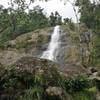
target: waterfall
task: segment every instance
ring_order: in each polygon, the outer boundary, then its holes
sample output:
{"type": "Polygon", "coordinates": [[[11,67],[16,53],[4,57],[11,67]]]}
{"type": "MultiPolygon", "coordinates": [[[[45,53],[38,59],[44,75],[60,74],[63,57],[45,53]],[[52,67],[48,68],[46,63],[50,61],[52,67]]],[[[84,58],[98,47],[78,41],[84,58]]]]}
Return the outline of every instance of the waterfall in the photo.
{"type": "Polygon", "coordinates": [[[41,57],[41,58],[46,59],[50,59],[48,60],[55,61],[56,63],[57,59],[58,53],[60,47],[60,43],[59,40],[60,42],[60,37],[61,33],[60,26],[59,27],[58,25],[54,27],[54,30],[52,34],[50,42],[46,51],[44,51],[41,57]]]}

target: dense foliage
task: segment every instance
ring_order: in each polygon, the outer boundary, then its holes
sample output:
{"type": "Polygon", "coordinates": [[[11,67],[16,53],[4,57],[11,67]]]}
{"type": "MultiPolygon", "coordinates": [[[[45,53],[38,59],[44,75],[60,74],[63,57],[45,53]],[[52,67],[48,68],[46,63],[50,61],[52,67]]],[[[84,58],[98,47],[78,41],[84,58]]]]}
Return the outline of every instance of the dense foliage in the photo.
{"type": "Polygon", "coordinates": [[[24,3],[20,3],[19,1],[17,2],[16,0],[12,2],[11,2],[10,6],[7,8],[6,8],[1,5],[0,6],[0,46],[2,46],[2,43],[8,40],[13,39],[22,34],[25,33],[38,29],[51,26],[56,26],[54,25],[59,24],[61,25],[62,23],[62,18],[57,11],[54,14],[53,11],[49,17],[48,18],[44,12],[44,8],[43,10],[40,6],[33,7],[33,9],[28,9],[30,8],[26,5],[25,1],[24,3]]]}
{"type": "Polygon", "coordinates": [[[0,39],[2,42],[2,40],[4,41],[15,38],[17,36],[24,33],[34,30],[38,28],[42,28],[48,24],[48,20],[44,14],[43,12],[43,8],[42,10],[41,8],[37,6],[37,8],[36,6],[33,10],[29,10],[29,11],[27,14],[25,11],[17,9],[16,10],[12,9],[9,9],[8,7],[8,9],[1,7],[0,12],[0,39]]]}

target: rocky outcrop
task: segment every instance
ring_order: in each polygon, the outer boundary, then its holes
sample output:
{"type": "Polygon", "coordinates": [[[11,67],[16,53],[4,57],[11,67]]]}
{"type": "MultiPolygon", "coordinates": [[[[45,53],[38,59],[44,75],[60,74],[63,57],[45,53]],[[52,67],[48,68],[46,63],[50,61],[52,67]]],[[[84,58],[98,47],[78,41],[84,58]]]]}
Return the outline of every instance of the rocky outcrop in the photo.
{"type": "Polygon", "coordinates": [[[43,59],[37,58],[30,56],[26,56],[28,57],[23,57],[18,60],[14,63],[14,65],[17,71],[18,70],[25,70],[31,73],[32,73],[34,69],[42,69],[46,67],[47,67],[47,69],[51,67],[56,67],[57,69],[58,64],[56,64],[50,61],[43,59]]]}
{"type": "MultiPolygon", "coordinates": [[[[5,43],[5,48],[4,50],[0,52],[0,62],[5,61],[5,58],[8,65],[9,61],[9,58],[14,58],[15,59],[17,60],[17,57],[14,55],[18,55],[19,58],[23,56],[24,53],[24,56],[28,54],[29,55],[40,57],[42,55],[43,51],[45,51],[47,48],[48,44],[50,40],[53,29],[53,27],[48,27],[50,28],[46,28],[39,30],[35,30],[37,31],[27,33],[19,36],[14,40],[9,41],[5,43]],[[7,56],[8,56],[10,57],[6,57],[7,56]]],[[[62,63],[63,64],[80,62],[80,56],[79,41],[78,37],[79,37],[77,33],[72,31],[67,27],[69,26],[63,26],[61,27],[62,29],[62,41],[61,46],[62,44],[61,50],[59,50],[59,54],[58,59],[59,63],[62,63]]],[[[11,59],[10,59],[10,63],[11,61],[12,60],[13,63],[13,59],[11,59]]]]}

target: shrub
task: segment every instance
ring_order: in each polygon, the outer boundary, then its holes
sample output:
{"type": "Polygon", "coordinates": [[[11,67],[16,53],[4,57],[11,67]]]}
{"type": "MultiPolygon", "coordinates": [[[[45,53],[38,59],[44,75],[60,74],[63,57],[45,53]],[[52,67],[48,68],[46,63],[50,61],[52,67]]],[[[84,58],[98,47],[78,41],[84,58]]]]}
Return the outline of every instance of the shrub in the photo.
{"type": "Polygon", "coordinates": [[[79,91],[81,92],[77,92],[72,94],[73,96],[73,100],[96,100],[96,95],[93,93],[85,91],[79,91]]]}
{"type": "Polygon", "coordinates": [[[43,98],[43,91],[44,93],[43,88],[35,86],[31,88],[26,90],[23,96],[22,97],[21,95],[19,100],[43,100],[42,96],[43,98]]]}
{"type": "Polygon", "coordinates": [[[80,91],[84,90],[84,89],[89,87],[89,81],[87,77],[83,76],[79,76],[75,78],[70,78],[65,80],[65,87],[67,91],[80,91]]]}

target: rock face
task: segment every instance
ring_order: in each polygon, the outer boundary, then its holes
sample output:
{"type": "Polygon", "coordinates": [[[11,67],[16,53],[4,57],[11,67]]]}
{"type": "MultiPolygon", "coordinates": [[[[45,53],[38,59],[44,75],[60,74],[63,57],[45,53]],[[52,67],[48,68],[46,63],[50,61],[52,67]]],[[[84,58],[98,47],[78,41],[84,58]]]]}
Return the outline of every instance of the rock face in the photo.
{"type": "MultiPolygon", "coordinates": [[[[34,32],[27,33],[19,36],[14,40],[9,41],[6,43],[5,44],[5,49],[0,52],[0,62],[5,65],[7,65],[13,63],[17,60],[24,56],[30,55],[31,56],[40,57],[42,55],[43,51],[45,51],[46,50],[51,38],[52,30],[53,32],[53,27],[49,28],[45,28],[40,30],[37,30],[34,32]]],[[[79,44],[79,40],[78,36],[79,37],[77,33],[72,31],[67,27],[69,26],[61,26],[62,30],[63,35],[62,33],[61,37],[62,36],[61,50],[59,50],[59,54],[58,59],[59,63],[65,64],[70,63],[75,63],[80,62],[80,53],[79,44]]]]}
{"type": "Polygon", "coordinates": [[[83,74],[88,74],[88,72],[84,67],[80,65],[71,64],[67,64],[65,65],[60,67],[60,71],[64,73],[65,76],[70,77],[77,76],[83,74]]]}
{"type": "MultiPolygon", "coordinates": [[[[5,66],[11,65],[15,63],[19,64],[19,62],[23,62],[22,65],[17,65],[20,66],[20,70],[23,67],[24,70],[26,68],[28,71],[29,69],[28,67],[29,63],[34,65],[32,65],[34,68],[35,64],[36,66],[40,64],[42,66],[45,66],[43,65],[42,65],[42,61],[45,61],[39,58],[42,54],[44,50],[46,50],[47,47],[51,37],[51,34],[53,30],[52,26],[51,28],[47,28],[39,30],[37,30],[34,32],[32,32],[19,36],[14,40],[9,41],[6,45],[4,50],[0,50],[0,63],[5,66]],[[25,61],[24,62],[22,61],[23,57],[25,61]],[[26,60],[30,61],[27,63],[24,63],[28,61],[26,60]],[[32,58],[34,60],[31,60],[31,56],[32,58]],[[30,57],[28,60],[29,55],[30,57]],[[34,58],[35,57],[37,58],[34,59],[34,58]],[[39,63],[40,61],[41,63],[39,63]]],[[[80,65],[78,66],[75,64],[80,62],[80,58],[79,53],[80,51],[78,45],[79,47],[79,43],[78,34],[76,33],[71,31],[68,27],[64,26],[62,27],[61,27],[63,32],[62,37],[62,46],[60,52],[59,50],[59,55],[58,60],[61,65],[59,66],[57,63],[57,68],[67,76],[75,75],[86,72],[86,70],[80,65]]],[[[49,63],[46,65],[49,66],[50,60],[49,63]]],[[[31,69],[30,67],[30,71],[32,71],[31,69]]]]}
{"type": "Polygon", "coordinates": [[[0,61],[3,65],[7,66],[12,64],[18,60],[20,58],[28,54],[18,52],[15,50],[5,50],[1,52],[0,53],[0,61]]]}
{"type": "Polygon", "coordinates": [[[34,69],[41,69],[45,67],[51,68],[49,67],[56,67],[57,69],[58,64],[56,64],[50,61],[44,59],[36,58],[30,56],[28,57],[23,57],[18,60],[14,63],[14,66],[17,66],[15,68],[18,70],[23,70],[24,71],[25,70],[31,73],[33,73],[34,69]]]}
{"type": "Polygon", "coordinates": [[[29,56],[27,57],[23,57],[18,60],[14,63],[14,67],[15,65],[16,67],[15,66],[16,70],[25,70],[31,73],[33,72],[33,69],[37,68],[35,69],[40,69],[40,70],[46,67],[48,68],[46,69],[51,68],[55,68],[53,69],[57,68],[58,71],[61,72],[66,76],[70,76],[79,75],[87,72],[86,69],[81,66],[77,66],[72,64],[68,64],[64,66],[62,66],[57,63],[55,63],[51,61],[44,59],[37,58],[29,56]]]}

